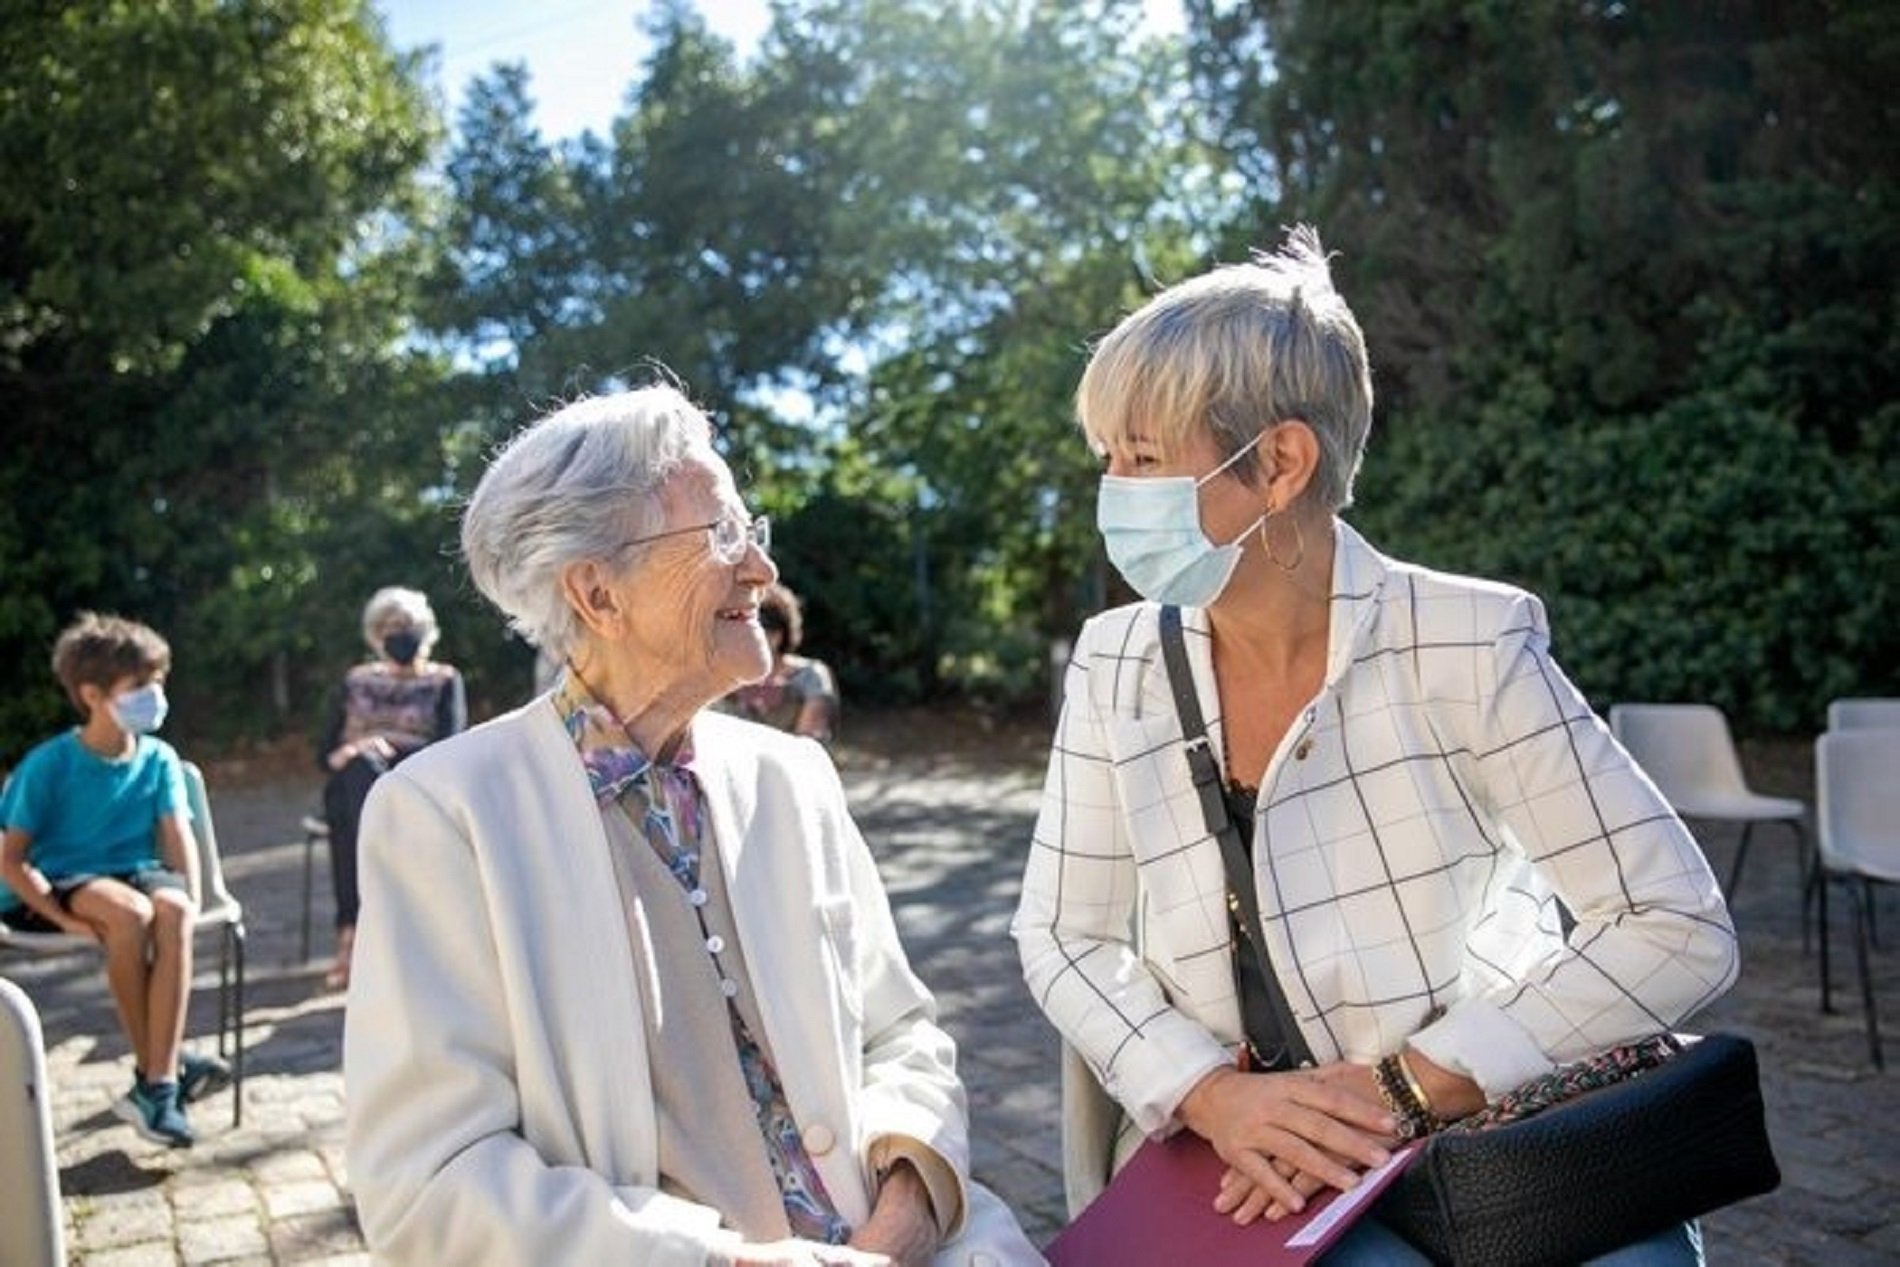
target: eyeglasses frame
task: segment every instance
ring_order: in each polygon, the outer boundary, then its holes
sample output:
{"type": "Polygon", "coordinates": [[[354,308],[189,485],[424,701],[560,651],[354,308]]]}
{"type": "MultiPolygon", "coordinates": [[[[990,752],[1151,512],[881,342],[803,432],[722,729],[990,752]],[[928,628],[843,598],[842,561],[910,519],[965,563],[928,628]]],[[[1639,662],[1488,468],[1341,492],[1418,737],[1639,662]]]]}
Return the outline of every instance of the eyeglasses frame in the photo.
{"type": "Polygon", "coordinates": [[[722,561],[735,565],[744,558],[744,543],[755,545],[764,553],[769,555],[771,538],[771,522],[769,514],[758,514],[746,520],[741,530],[741,548],[730,560],[718,549],[717,534],[720,527],[736,520],[730,515],[709,522],[670,530],[623,542],[615,548],[620,551],[674,537],[696,532],[707,531],[715,534],[709,543],[714,555],[722,561]]]}

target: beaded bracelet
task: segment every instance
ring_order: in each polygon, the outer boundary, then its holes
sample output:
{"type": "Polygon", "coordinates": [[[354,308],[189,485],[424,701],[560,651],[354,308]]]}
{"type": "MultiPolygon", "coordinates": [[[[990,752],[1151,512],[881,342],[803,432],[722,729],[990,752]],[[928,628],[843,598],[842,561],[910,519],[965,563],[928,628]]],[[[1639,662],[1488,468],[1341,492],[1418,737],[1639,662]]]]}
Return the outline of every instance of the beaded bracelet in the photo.
{"type": "Polygon", "coordinates": [[[1403,1142],[1421,1138],[1435,1130],[1438,1124],[1407,1084],[1398,1056],[1394,1054],[1382,1058],[1373,1068],[1376,1088],[1384,1105],[1398,1120],[1398,1136],[1403,1142]]]}

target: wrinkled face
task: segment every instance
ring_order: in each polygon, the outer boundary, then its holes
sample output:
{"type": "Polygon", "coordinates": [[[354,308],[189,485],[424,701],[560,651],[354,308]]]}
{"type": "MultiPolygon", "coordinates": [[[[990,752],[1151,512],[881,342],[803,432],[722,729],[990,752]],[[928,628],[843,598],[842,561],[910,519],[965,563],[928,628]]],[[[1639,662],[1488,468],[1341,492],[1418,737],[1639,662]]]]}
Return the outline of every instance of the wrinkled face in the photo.
{"type": "Polygon", "coordinates": [[[680,686],[699,689],[709,700],[771,671],[773,653],[758,619],[758,597],[777,577],[777,569],[762,548],[741,531],[731,557],[720,557],[714,528],[725,520],[728,536],[753,518],[739,495],[727,465],[709,450],[686,461],[660,490],[666,520],[645,542],[624,548],[621,591],[628,611],[627,650],[680,686]]]}

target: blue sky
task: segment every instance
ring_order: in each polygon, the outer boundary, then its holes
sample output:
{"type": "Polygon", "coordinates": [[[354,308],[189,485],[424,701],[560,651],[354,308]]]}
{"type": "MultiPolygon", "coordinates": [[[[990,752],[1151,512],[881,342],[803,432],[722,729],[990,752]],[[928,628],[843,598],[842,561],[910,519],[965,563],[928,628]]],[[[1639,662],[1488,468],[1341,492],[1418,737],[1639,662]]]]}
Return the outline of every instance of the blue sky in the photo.
{"type": "MultiPolygon", "coordinates": [[[[648,50],[638,22],[649,6],[645,0],[547,0],[528,6],[513,0],[375,0],[374,6],[384,17],[393,43],[404,50],[431,43],[438,46],[438,90],[452,125],[466,83],[499,60],[527,62],[541,131],[548,140],[573,136],[584,130],[605,131],[648,50]]],[[[709,26],[747,52],[770,23],[767,0],[700,0],[709,26]]],[[[1148,0],[1151,23],[1161,29],[1180,28],[1179,0],[1148,0]]]]}

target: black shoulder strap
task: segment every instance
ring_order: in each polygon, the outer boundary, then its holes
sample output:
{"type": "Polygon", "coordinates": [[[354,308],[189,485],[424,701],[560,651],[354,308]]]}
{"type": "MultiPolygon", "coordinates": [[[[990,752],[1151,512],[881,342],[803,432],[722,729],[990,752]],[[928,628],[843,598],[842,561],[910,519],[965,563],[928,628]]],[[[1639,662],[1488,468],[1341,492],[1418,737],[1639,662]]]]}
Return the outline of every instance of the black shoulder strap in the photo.
{"type": "Polygon", "coordinates": [[[1187,657],[1180,608],[1169,604],[1160,610],[1160,632],[1164,664],[1182,729],[1187,760],[1207,828],[1220,846],[1226,876],[1231,911],[1255,956],[1270,1015],[1256,1016],[1245,989],[1241,989],[1243,1020],[1250,1043],[1258,1052],[1284,1050],[1294,1065],[1312,1065],[1313,1056],[1301,1033],[1265,950],[1251,861],[1227,809],[1219,766],[1211,748],[1187,657]],[[1258,1032],[1269,1027],[1279,1031],[1277,1036],[1258,1032]]]}

